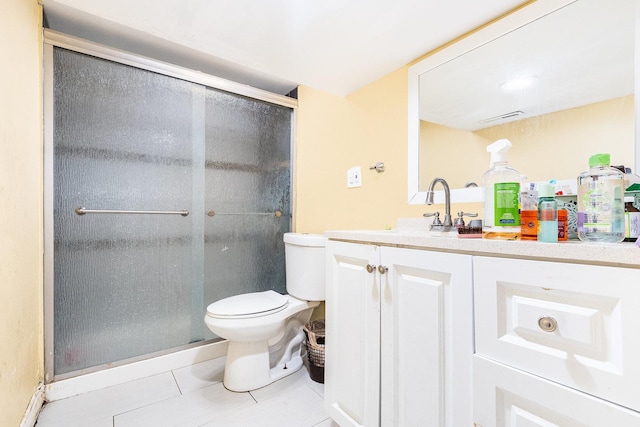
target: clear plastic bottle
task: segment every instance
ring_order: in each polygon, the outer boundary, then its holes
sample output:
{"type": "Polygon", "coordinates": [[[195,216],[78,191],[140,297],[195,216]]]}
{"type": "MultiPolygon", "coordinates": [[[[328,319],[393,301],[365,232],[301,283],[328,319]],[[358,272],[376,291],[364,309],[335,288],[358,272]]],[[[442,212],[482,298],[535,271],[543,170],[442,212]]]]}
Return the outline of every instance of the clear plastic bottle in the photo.
{"type": "Polygon", "coordinates": [[[538,215],[538,231],[537,240],[541,242],[553,243],[558,242],[558,215],[557,202],[555,198],[555,186],[552,184],[542,184],[539,186],[538,215]]]}
{"type": "Polygon", "coordinates": [[[577,202],[578,216],[577,221],[579,240],[593,242],[614,243],[621,242],[624,238],[625,231],[624,226],[624,174],[618,170],[610,167],[610,154],[597,154],[589,158],[589,170],[579,175],[578,180],[578,195],[577,202]]]}
{"type": "Polygon", "coordinates": [[[521,175],[514,169],[507,166],[507,153],[512,144],[507,139],[501,139],[488,146],[487,151],[491,153],[491,160],[490,169],[486,171],[482,178],[484,190],[484,207],[483,238],[488,239],[515,240],[520,239],[521,231],[519,207],[520,179],[521,175]]]}

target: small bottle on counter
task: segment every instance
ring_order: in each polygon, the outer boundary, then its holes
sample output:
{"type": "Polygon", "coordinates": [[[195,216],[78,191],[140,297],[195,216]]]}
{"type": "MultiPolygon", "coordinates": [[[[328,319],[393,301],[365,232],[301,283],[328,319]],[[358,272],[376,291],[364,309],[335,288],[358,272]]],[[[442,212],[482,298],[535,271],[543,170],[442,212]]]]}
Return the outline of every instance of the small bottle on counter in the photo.
{"type": "Polygon", "coordinates": [[[555,185],[551,184],[541,184],[538,191],[539,198],[538,201],[538,233],[537,240],[541,242],[553,243],[558,242],[558,215],[557,202],[555,199],[555,185]]]}
{"type": "Polygon", "coordinates": [[[564,209],[558,209],[558,241],[568,241],[568,211],[564,209]]]}
{"type": "Polygon", "coordinates": [[[520,213],[521,235],[521,240],[537,240],[538,224],[538,208],[537,204],[538,200],[538,193],[534,190],[532,185],[530,188],[520,193],[520,199],[521,209],[520,213]]]}
{"type": "Polygon", "coordinates": [[[635,198],[632,196],[625,196],[624,198],[625,206],[624,204],[625,218],[625,236],[624,241],[631,242],[637,241],[640,236],[640,211],[633,205],[635,198]]]}

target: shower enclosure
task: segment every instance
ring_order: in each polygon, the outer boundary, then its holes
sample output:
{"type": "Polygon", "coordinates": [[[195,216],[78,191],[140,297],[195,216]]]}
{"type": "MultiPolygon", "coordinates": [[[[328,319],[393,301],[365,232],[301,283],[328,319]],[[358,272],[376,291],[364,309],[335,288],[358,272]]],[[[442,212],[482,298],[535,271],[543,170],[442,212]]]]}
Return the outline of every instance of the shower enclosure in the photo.
{"type": "Polygon", "coordinates": [[[206,306],[217,299],[241,293],[271,289],[285,293],[283,233],[291,229],[291,145],[295,100],[242,87],[205,75],[144,59],[50,32],[45,42],[45,335],[47,382],[171,351],[215,338],[203,323],[206,306]]]}

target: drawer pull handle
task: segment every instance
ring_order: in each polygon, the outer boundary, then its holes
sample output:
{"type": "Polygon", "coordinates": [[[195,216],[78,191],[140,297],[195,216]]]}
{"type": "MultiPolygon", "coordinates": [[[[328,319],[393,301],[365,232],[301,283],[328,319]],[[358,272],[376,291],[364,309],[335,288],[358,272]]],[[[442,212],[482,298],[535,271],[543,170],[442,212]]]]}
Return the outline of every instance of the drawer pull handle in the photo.
{"type": "Polygon", "coordinates": [[[556,330],[557,328],[557,321],[552,317],[548,316],[544,316],[544,317],[539,318],[538,323],[539,326],[543,331],[548,332],[552,332],[556,330]]]}

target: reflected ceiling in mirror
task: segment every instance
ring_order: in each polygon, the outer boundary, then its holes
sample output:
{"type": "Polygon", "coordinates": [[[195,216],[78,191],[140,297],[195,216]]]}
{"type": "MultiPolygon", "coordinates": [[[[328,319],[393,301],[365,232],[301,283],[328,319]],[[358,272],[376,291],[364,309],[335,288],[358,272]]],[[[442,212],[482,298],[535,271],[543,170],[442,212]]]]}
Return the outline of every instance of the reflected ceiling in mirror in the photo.
{"type": "Polygon", "coordinates": [[[634,61],[635,21],[627,6],[637,0],[611,1],[581,0],[567,6],[429,71],[420,75],[420,116],[422,120],[454,128],[472,131],[513,121],[630,95],[634,90],[634,61]],[[508,88],[509,84],[523,82],[525,86],[508,88]]]}
{"type": "MultiPolygon", "coordinates": [[[[409,73],[410,125],[409,132],[410,168],[409,197],[411,203],[421,203],[422,195],[432,178],[441,176],[450,181],[453,188],[459,188],[469,181],[480,183],[482,174],[488,167],[489,157],[485,147],[496,139],[512,138],[514,161],[510,164],[532,180],[571,179],[587,167],[587,158],[596,152],[611,151],[613,163],[634,166],[635,133],[634,84],[636,29],[636,0],[578,0],[559,2],[536,2],[411,67],[409,73]],[[539,170],[532,167],[533,163],[546,162],[548,157],[556,164],[539,170]],[[507,86],[518,79],[529,79],[528,84],[508,90],[507,86]],[[568,165],[572,158],[577,166],[568,165]]],[[[459,190],[454,193],[454,199],[469,193],[459,190]]]]}

